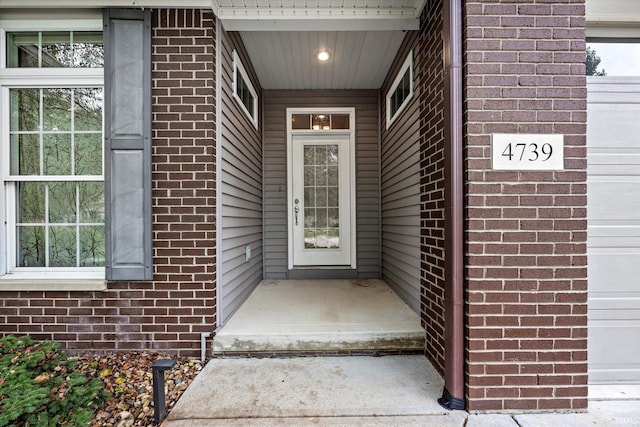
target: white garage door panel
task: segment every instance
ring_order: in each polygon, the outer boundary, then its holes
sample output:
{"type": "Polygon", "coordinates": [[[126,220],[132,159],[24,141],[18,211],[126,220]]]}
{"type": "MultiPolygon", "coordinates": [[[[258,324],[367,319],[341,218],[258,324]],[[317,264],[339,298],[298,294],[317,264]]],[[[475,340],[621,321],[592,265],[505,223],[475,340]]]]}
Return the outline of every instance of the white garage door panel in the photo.
{"type": "Polygon", "coordinates": [[[589,219],[598,220],[602,223],[602,220],[608,221],[627,220],[635,221],[640,220],[637,215],[640,211],[640,181],[636,182],[608,182],[588,181],[589,190],[598,198],[588,202],[588,211],[589,219]]]}
{"type": "Polygon", "coordinates": [[[593,148],[606,147],[606,143],[611,137],[613,133],[616,137],[616,148],[636,148],[638,132],[640,132],[640,120],[637,119],[640,114],[640,104],[624,104],[625,110],[606,108],[602,105],[596,105],[589,108],[588,127],[589,137],[594,139],[594,144],[593,148]]]}
{"type": "Polygon", "coordinates": [[[640,341],[640,325],[632,326],[618,322],[598,321],[597,326],[589,322],[589,342],[588,346],[589,366],[589,383],[634,382],[640,369],[640,360],[631,343],[640,341]]]}
{"type": "MultiPolygon", "coordinates": [[[[638,292],[640,276],[640,249],[635,253],[619,253],[611,254],[595,253],[591,250],[588,254],[588,278],[590,282],[589,291],[590,301],[591,303],[595,293],[602,293],[601,297],[640,298],[640,292],[638,292]],[[609,295],[613,290],[616,295],[609,295]]],[[[590,304],[589,309],[594,308],[590,304]]]]}
{"type": "Polygon", "coordinates": [[[588,232],[589,336],[588,340],[589,376],[591,383],[640,383],[640,78],[588,78],[588,122],[587,131],[588,181],[588,232]]]}

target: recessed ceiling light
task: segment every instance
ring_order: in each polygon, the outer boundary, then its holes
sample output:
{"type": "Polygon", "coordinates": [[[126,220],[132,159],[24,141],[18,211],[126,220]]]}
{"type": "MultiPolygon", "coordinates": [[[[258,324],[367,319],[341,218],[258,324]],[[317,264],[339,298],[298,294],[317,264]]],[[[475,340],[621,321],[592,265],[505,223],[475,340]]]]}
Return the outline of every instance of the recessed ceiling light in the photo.
{"type": "Polygon", "coordinates": [[[330,59],[330,55],[329,51],[325,50],[322,50],[318,52],[316,56],[318,60],[324,62],[330,59]]]}

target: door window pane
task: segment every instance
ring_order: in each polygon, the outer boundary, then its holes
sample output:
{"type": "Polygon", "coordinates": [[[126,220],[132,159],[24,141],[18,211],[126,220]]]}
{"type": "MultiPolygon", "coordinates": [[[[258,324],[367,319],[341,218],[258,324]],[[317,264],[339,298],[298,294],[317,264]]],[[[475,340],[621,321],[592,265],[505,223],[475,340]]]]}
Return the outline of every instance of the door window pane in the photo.
{"type": "Polygon", "coordinates": [[[323,249],[340,248],[339,212],[338,199],[339,201],[338,172],[337,166],[332,166],[338,164],[338,145],[305,145],[304,150],[304,198],[305,204],[304,245],[305,249],[323,249]],[[333,181],[334,185],[330,185],[333,181]]]}

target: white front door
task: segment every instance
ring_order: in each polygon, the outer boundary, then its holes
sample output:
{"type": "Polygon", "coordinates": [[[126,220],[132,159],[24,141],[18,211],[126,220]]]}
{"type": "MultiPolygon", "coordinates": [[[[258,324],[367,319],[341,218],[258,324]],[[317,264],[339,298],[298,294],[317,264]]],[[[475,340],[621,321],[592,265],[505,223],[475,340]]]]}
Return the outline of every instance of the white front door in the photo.
{"type": "Polygon", "coordinates": [[[291,177],[289,190],[290,224],[289,242],[292,267],[303,266],[353,266],[355,260],[353,256],[352,216],[355,212],[351,202],[355,196],[352,192],[352,183],[350,134],[341,134],[319,133],[315,135],[292,135],[289,160],[291,177]]]}

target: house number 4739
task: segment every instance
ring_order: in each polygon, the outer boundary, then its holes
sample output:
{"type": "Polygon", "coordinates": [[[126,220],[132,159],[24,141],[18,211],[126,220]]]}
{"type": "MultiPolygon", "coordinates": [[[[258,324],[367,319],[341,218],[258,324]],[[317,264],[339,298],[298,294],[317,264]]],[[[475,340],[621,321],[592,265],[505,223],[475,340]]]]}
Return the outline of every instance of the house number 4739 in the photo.
{"type": "Polygon", "coordinates": [[[563,135],[517,134],[494,134],[492,137],[492,166],[494,170],[562,170],[564,167],[564,139],[563,135]]]}
{"type": "Polygon", "coordinates": [[[540,161],[544,162],[549,160],[553,154],[553,146],[549,143],[545,143],[540,146],[536,143],[516,143],[518,144],[509,143],[501,155],[507,157],[510,162],[516,157],[521,161],[526,158],[530,162],[540,161]]]}

